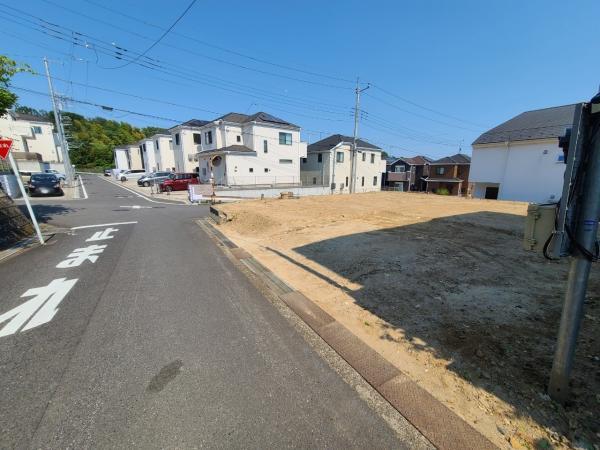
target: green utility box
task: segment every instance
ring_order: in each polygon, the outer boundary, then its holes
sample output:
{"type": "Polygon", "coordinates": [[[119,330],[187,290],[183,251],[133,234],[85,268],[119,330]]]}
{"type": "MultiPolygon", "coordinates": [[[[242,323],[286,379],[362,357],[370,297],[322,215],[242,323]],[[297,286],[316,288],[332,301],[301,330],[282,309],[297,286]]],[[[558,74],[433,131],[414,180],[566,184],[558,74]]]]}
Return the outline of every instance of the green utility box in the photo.
{"type": "Polygon", "coordinates": [[[528,205],[523,244],[524,249],[533,251],[542,252],[545,244],[554,231],[555,227],[557,204],[537,204],[533,203],[528,205]]]}

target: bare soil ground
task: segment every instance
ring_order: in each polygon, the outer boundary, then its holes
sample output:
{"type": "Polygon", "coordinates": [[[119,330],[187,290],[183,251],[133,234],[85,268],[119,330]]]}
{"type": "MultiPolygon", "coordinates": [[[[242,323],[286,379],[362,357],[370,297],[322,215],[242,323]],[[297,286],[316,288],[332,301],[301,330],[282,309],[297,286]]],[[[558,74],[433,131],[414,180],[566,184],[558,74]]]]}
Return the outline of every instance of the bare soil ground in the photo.
{"type": "Polygon", "coordinates": [[[551,401],[545,393],[562,306],[568,261],[549,262],[540,255],[522,250],[521,244],[526,204],[390,192],[280,200],[261,200],[218,206],[231,220],[219,229],[284,280],[302,292],[502,448],[600,448],[600,275],[593,269],[573,374],[573,402],[565,408],[551,401]]]}

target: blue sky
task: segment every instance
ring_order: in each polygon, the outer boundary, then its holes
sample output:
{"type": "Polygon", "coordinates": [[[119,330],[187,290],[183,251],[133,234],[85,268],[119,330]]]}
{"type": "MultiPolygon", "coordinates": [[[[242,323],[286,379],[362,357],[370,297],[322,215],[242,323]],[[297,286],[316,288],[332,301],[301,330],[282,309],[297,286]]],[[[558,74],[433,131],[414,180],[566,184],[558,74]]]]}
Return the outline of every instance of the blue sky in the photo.
{"type": "MultiPolygon", "coordinates": [[[[0,0],[1,52],[28,64],[42,74],[41,56],[47,55],[52,60],[51,67],[58,91],[75,99],[176,120],[216,118],[215,113],[266,111],[302,126],[304,138],[312,142],[333,132],[352,135],[353,79],[373,85],[363,94],[360,136],[380,145],[391,154],[410,156],[420,154],[436,157],[456,153],[461,145],[463,152],[470,153],[470,144],[479,133],[527,110],[572,103],[592,98],[600,83],[600,63],[594,21],[600,14],[600,1],[584,0],[566,3],[558,0],[498,1],[479,0],[345,1],[260,2],[199,0],[169,35],[149,52],[154,70],[133,63],[118,69],[125,61],[113,58],[118,46],[133,56],[149,47],[188,5],[189,0],[158,1],[108,0],[0,0]],[[173,103],[166,104],[99,90],[93,86],[173,103]],[[81,45],[73,46],[73,35],[81,45]]],[[[103,116],[143,126],[152,125],[168,127],[175,123],[71,102],[65,108],[89,116],[103,116]]],[[[12,84],[28,89],[47,92],[47,84],[41,76],[17,75],[12,84]]],[[[50,110],[49,97],[18,91],[20,103],[50,110]]]]}

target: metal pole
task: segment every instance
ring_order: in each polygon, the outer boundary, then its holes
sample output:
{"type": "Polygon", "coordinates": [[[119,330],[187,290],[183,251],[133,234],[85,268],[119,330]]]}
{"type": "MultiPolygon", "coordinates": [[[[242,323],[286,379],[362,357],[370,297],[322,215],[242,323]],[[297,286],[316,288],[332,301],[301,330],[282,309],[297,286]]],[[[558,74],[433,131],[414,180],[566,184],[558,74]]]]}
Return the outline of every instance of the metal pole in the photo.
{"type": "MultiPolygon", "coordinates": [[[[555,400],[565,404],[569,397],[569,380],[574,357],[577,338],[583,313],[583,307],[592,260],[576,248],[571,260],[566,292],[559,330],[557,344],[547,393],[555,400]]],[[[596,128],[594,135],[589,136],[587,149],[588,157],[581,201],[579,208],[575,233],[575,239],[579,245],[592,254],[596,253],[598,222],[600,215],[600,112],[594,113],[594,102],[600,105],[600,96],[597,95],[592,101],[592,111],[589,130],[596,128]]]]}
{"type": "Polygon", "coordinates": [[[21,192],[25,201],[25,203],[35,229],[40,244],[44,245],[45,243],[38,223],[30,203],[29,198],[22,182],[18,169],[11,152],[9,152],[8,156],[13,172],[15,175],[21,192]]]}
{"type": "Polygon", "coordinates": [[[55,95],[49,69],[48,60],[44,56],[43,60],[48,83],[50,97],[51,99],[55,121],[61,147],[61,151],[63,158],[63,162],[65,169],[66,182],[69,186],[73,184],[73,172],[68,149],[68,144],[64,134],[64,129],[56,101],[55,95]]]}
{"type": "Polygon", "coordinates": [[[356,172],[357,160],[356,162],[357,152],[358,126],[359,122],[360,100],[360,93],[365,90],[366,90],[371,86],[367,85],[364,89],[360,89],[359,79],[357,76],[357,82],[355,90],[355,98],[354,121],[353,146],[352,150],[351,161],[351,168],[350,193],[355,193],[356,176],[356,172]]]}

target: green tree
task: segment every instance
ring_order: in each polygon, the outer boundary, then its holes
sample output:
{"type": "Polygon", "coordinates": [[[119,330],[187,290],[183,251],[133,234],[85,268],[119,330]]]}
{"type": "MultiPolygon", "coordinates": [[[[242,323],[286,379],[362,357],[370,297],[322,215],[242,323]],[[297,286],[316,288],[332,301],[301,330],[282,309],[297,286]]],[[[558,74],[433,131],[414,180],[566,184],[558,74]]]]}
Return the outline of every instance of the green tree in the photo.
{"type": "Polygon", "coordinates": [[[11,78],[16,74],[22,72],[29,72],[33,73],[32,69],[27,64],[19,64],[13,60],[4,55],[0,55],[0,116],[4,115],[16,102],[18,98],[16,94],[8,90],[11,78]]]}

